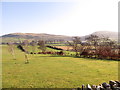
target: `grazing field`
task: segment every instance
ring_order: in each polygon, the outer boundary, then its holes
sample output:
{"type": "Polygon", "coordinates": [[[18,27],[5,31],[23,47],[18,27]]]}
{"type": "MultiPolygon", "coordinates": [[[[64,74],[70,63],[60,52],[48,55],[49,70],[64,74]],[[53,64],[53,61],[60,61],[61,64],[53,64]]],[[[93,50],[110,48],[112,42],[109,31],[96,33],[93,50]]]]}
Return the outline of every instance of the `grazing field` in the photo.
{"type": "Polygon", "coordinates": [[[55,46],[58,48],[64,49],[65,50],[69,50],[74,49],[72,47],[68,46],[55,46]]]}
{"type": "Polygon", "coordinates": [[[15,59],[14,61],[12,56],[8,51],[8,47],[4,45],[3,47],[2,45],[2,82],[3,88],[74,88],[81,87],[82,84],[94,84],[98,85],[100,83],[107,82],[110,80],[118,80],[118,61],[106,60],[89,59],[83,58],[68,57],[49,55],[37,54],[33,55],[33,54],[28,55],[30,62],[31,63],[25,64],[24,52],[22,52],[18,49],[17,48],[15,49],[16,61],[15,59]]]}

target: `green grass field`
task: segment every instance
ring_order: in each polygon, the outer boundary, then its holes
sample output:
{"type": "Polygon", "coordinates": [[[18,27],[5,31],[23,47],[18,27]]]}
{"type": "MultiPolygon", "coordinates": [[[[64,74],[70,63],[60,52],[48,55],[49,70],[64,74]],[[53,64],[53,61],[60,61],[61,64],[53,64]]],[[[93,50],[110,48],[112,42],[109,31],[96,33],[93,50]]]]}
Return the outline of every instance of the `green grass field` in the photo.
{"type": "Polygon", "coordinates": [[[18,48],[15,49],[16,61],[15,59],[14,61],[12,56],[8,51],[8,47],[4,45],[3,47],[2,45],[2,82],[3,88],[74,88],[81,87],[82,84],[95,84],[97,85],[104,82],[108,82],[110,80],[118,80],[118,61],[106,60],[87,59],[83,58],[67,57],[58,56],[48,55],[42,55],[38,54],[34,55],[28,55],[30,63],[29,64],[25,64],[25,62],[24,53],[17,49],[18,48]]]}

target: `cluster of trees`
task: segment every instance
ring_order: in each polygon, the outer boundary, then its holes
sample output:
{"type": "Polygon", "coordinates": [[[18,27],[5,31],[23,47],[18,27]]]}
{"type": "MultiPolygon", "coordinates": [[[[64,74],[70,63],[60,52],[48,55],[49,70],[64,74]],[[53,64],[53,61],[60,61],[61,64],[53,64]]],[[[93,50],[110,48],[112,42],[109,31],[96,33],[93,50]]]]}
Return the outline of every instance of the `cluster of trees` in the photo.
{"type": "MultiPolygon", "coordinates": [[[[120,45],[116,42],[112,40],[107,37],[99,37],[95,35],[92,35],[90,36],[86,38],[85,37],[85,42],[82,42],[80,38],[81,37],[74,37],[72,41],[70,42],[71,41],[67,41],[67,43],[70,48],[70,46],[72,47],[74,52],[76,52],[75,56],[76,55],[78,57],[87,57],[92,58],[107,59],[120,59],[120,45]]],[[[19,43],[17,45],[18,48],[22,50],[25,54],[25,63],[29,63],[28,54],[30,53],[28,49],[30,45],[31,47],[32,45],[32,53],[34,54],[36,50],[37,46],[42,52],[46,52],[46,45],[48,42],[43,40],[33,41],[29,42],[28,40],[23,40],[25,41],[19,41],[19,43]]],[[[16,59],[15,54],[14,48],[15,46],[14,47],[15,44],[10,42],[9,44],[8,42],[9,50],[9,51],[12,55],[14,59],[16,59]]]]}
{"type": "MultiPolygon", "coordinates": [[[[22,51],[24,52],[25,60],[25,64],[29,63],[28,54],[30,53],[29,51],[29,47],[31,44],[32,48],[32,51],[34,55],[37,44],[39,46],[38,49],[39,49],[43,52],[47,51],[46,50],[45,41],[42,40],[29,42],[28,40],[23,40],[25,41],[19,41],[21,42],[17,43],[17,48],[18,48],[22,51]]],[[[16,44],[12,42],[8,42],[7,44],[8,46],[8,50],[11,54],[12,55],[14,60],[16,59],[15,50],[16,44]]]]}
{"type": "Polygon", "coordinates": [[[80,38],[78,37],[74,37],[72,42],[68,42],[69,46],[71,46],[76,53],[76,56],[85,57],[93,58],[106,59],[120,59],[120,46],[117,42],[112,40],[107,37],[99,37],[95,35],[92,35],[84,39],[86,40],[85,42],[81,42],[80,38]]]}

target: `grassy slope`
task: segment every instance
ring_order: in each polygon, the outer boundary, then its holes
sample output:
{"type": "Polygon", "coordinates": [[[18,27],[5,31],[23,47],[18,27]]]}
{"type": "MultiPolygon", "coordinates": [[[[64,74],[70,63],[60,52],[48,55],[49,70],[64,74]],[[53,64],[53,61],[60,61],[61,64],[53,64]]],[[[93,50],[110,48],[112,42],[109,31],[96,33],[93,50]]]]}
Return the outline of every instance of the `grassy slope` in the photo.
{"type": "Polygon", "coordinates": [[[3,46],[3,50],[2,57],[3,55],[2,64],[3,65],[2,68],[3,72],[2,75],[3,81],[2,79],[3,84],[3,88],[13,87],[24,88],[34,87],[35,88],[74,88],[81,87],[82,84],[98,84],[103,82],[107,82],[110,80],[117,80],[118,74],[118,62],[116,61],[99,60],[87,59],[82,58],[64,57],[56,57],[49,55],[29,55],[30,63],[28,64],[24,64],[25,59],[24,58],[24,53],[17,49],[15,49],[17,60],[13,60],[11,55],[9,54],[7,50],[7,46],[3,46]]]}

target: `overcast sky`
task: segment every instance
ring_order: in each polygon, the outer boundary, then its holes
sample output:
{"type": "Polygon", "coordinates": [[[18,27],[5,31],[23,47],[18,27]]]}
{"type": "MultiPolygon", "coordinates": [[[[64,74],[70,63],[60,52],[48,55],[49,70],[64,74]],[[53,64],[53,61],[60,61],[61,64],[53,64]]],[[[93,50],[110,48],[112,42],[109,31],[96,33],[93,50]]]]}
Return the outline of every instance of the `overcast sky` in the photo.
{"type": "Polygon", "coordinates": [[[118,30],[118,1],[120,0],[83,0],[68,2],[70,1],[65,1],[53,2],[55,1],[48,2],[44,2],[40,0],[38,1],[40,2],[31,2],[28,0],[28,2],[2,2],[2,31],[1,35],[11,33],[21,32],[22,33],[44,33],[61,35],[78,36],[82,36],[93,33],[93,32],[98,31],[104,31],[102,30],[109,31],[113,31],[117,32],[118,30]]]}

